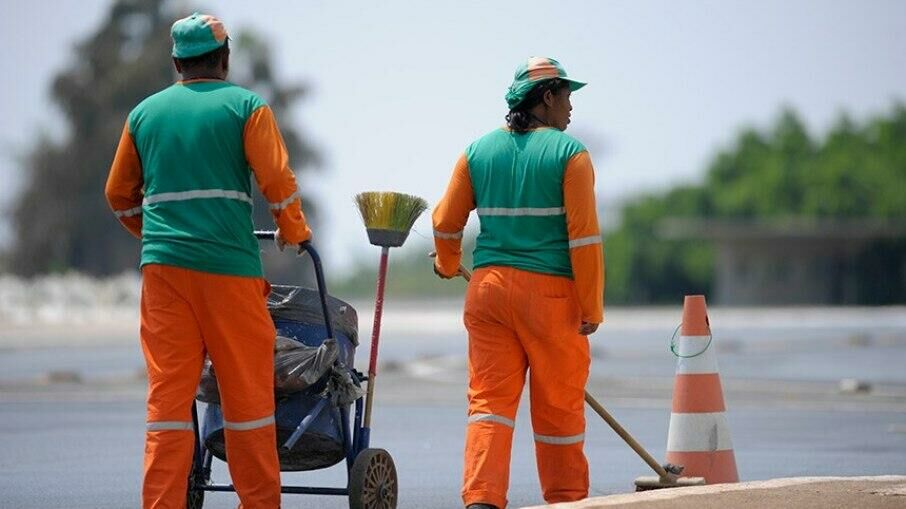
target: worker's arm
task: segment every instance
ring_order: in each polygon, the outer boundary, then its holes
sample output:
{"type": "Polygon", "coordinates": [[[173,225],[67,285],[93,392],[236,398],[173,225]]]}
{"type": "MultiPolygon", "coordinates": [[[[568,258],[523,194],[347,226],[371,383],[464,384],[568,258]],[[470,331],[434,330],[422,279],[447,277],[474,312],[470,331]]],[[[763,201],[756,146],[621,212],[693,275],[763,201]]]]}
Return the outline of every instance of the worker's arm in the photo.
{"type": "Polygon", "coordinates": [[[451,277],[456,275],[462,258],[462,243],[463,231],[471,211],[475,208],[474,195],[466,155],[461,155],[454,168],[453,174],[443,197],[434,209],[432,217],[436,252],[435,269],[442,276],[451,277]]]}
{"type": "Polygon", "coordinates": [[[116,216],[127,230],[137,238],[141,238],[142,232],[142,217],[143,181],[142,166],[127,122],[123,129],[121,137],[108,177],[105,188],[105,193],[108,203],[116,216]]]}
{"type": "Polygon", "coordinates": [[[598,221],[594,190],[594,172],[590,157],[587,150],[575,155],[568,161],[564,175],[563,190],[567,222],[571,263],[582,314],[582,321],[591,324],[603,323],[604,265],[603,245],[598,221]]]}
{"type": "Polygon", "coordinates": [[[247,160],[252,169],[261,192],[269,203],[272,214],[277,225],[279,237],[288,244],[298,244],[310,239],[312,235],[301,207],[301,202],[294,173],[290,168],[288,161],[289,157],[282,137],[271,109],[263,105],[253,112],[246,122],[243,135],[244,147],[247,160]]]}

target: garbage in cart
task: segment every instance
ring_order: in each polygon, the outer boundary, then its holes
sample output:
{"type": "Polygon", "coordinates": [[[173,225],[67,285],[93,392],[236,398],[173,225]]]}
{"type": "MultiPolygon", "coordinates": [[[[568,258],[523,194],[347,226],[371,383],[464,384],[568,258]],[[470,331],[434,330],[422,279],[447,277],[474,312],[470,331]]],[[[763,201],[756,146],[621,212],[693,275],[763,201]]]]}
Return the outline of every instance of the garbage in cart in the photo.
{"type": "MultiPolygon", "coordinates": [[[[321,380],[333,367],[338,357],[338,347],[335,339],[328,339],[318,347],[313,347],[287,337],[277,336],[274,351],[274,388],[277,398],[305,390],[321,380]]],[[[210,360],[206,360],[197,393],[197,399],[202,402],[220,404],[220,400],[215,370],[210,360]]]]}
{"type": "MultiPolygon", "coordinates": [[[[365,393],[351,372],[357,338],[357,315],[351,305],[332,297],[328,298],[335,338],[328,338],[317,291],[295,286],[274,286],[268,300],[268,307],[277,330],[274,355],[275,413],[278,447],[282,471],[312,470],[333,465],[344,459],[345,453],[340,408],[347,407],[365,393]],[[290,448],[283,447],[301,420],[311,413],[314,421],[290,448]]],[[[205,445],[216,457],[225,460],[223,421],[215,369],[208,360],[205,365],[197,393],[197,399],[208,404],[204,419],[203,434],[205,445]]]]}

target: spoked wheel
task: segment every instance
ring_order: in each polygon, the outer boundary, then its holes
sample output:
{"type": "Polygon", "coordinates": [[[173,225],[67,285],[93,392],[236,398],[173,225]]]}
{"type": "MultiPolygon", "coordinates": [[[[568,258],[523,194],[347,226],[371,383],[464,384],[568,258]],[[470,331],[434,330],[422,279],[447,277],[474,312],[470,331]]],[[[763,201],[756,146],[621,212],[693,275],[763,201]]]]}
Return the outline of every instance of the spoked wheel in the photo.
{"type": "Polygon", "coordinates": [[[349,483],[349,495],[350,509],[395,509],[397,505],[398,486],[396,469],[392,458],[388,452],[382,449],[366,449],[357,456],[350,472],[349,483]]]}

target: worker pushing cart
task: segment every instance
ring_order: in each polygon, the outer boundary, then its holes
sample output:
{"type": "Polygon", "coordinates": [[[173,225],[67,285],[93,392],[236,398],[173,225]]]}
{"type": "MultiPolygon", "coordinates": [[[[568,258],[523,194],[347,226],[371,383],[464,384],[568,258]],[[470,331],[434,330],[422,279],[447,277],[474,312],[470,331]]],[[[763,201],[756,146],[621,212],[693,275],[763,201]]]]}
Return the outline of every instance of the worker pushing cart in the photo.
{"type": "Polygon", "coordinates": [[[192,406],[206,353],[215,367],[220,387],[230,474],[244,509],[279,507],[281,489],[274,423],[273,355],[276,331],[265,304],[270,285],[263,279],[258,242],[253,232],[250,176],[254,176],[271,209],[279,229],[276,239],[279,245],[298,245],[312,236],[302,211],[294,174],[288,166],[288,155],[271,109],[258,95],[226,81],[229,65],[229,39],[223,23],[214,16],[195,14],[175,22],[171,28],[174,64],[183,79],[140,103],[128,116],[107,181],[106,196],[113,211],[127,229],[142,241],[141,341],[147,365],[149,385],[142,499],[144,508],[178,508],[186,505],[187,482],[195,451],[192,406]]]}
{"type": "Polygon", "coordinates": [[[551,58],[533,57],[519,67],[505,99],[510,109],[506,125],[474,141],[457,160],[447,191],[432,214],[437,255],[434,271],[443,279],[458,275],[461,258],[461,239],[470,211],[477,210],[481,229],[474,252],[474,271],[467,292],[463,318],[469,335],[469,402],[462,498],[468,509],[502,508],[506,507],[513,428],[527,369],[530,374],[531,412],[538,470],[545,501],[552,503],[577,500],[587,497],[589,485],[588,466],[583,450],[585,429],[584,394],[590,363],[588,338],[603,320],[604,259],[594,194],[594,173],[588,150],[578,141],[565,133],[572,109],[569,95],[586,84],[569,78],[561,65],[551,58]]]}

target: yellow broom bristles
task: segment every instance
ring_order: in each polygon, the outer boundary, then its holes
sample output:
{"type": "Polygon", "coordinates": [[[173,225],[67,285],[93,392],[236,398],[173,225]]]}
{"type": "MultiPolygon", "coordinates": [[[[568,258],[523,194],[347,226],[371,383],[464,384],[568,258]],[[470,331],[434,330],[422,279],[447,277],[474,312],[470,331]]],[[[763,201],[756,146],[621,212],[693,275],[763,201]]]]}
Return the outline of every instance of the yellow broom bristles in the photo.
{"type": "Polygon", "coordinates": [[[370,229],[389,230],[403,232],[408,232],[416,220],[428,207],[427,201],[419,197],[397,192],[363,192],[354,197],[366,228],[370,229]]]}

